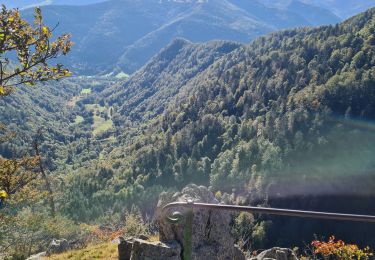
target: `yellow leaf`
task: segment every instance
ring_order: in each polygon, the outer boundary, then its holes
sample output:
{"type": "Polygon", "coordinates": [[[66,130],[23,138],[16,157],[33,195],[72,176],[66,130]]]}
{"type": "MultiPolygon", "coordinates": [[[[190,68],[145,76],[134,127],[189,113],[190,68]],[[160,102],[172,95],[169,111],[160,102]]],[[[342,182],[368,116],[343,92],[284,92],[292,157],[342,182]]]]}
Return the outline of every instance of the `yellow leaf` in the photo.
{"type": "Polygon", "coordinates": [[[0,86],[0,95],[5,95],[6,94],[5,91],[4,87],[2,86],[0,86]]]}
{"type": "Polygon", "coordinates": [[[8,194],[3,190],[1,190],[0,193],[0,198],[3,198],[4,199],[8,197],[8,194]]]}
{"type": "Polygon", "coordinates": [[[42,28],[42,32],[45,34],[48,34],[49,32],[49,30],[47,26],[45,26],[42,28]]]}

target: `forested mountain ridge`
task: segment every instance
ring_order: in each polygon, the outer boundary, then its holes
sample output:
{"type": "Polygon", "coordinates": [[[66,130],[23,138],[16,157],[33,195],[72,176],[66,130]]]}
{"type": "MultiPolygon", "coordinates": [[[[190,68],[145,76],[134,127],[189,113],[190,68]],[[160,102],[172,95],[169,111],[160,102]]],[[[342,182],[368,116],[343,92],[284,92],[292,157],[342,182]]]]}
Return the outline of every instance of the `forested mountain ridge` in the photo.
{"type": "MultiPolygon", "coordinates": [[[[338,22],[339,18],[327,10],[304,4],[302,8],[295,9],[292,5],[281,9],[268,6],[259,1],[234,0],[186,1],[169,1],[147,0],[138,1],[126,0],[115,0],[84,6],[43,6],[44,18],[48,24],[59,24],[54,33],[70,32],[76,45],[70,56],[64,60],[65,64],[73,69],[76,74],[93,75],[98,73],[105,74],[111,72],[118,73],[122,71],[129,74],[134,72],[142,66],[153,56],[176,37],[182,37],[194,42],[203,42],[211,40],[232,40],[247,43],[259,36],[275,30],[312,25],[332,24],[338,22]]],[[[32,17],[32,10],[24,10],[25,15],[32,17]]]]}
{"type": "MultiPolygon", "coordinates": [[[[289,200],[288,207],[311,209],[331,209],[369,214],[374,179],[372,175],[375,137],[370,122],[374,119],[375,51],[375,9],[371,9],[338,25],[283,31],[259,38],[249,45],[237,47],[218,59],[192,79],[182,83],[178,88],[181,93],[172,98],[166,111],[147,125],[143,125],[136,135],[126,133],[127,129],[118,124],[116,132],[124,134],[117,140],[121,144],[108,153],[108,158],[114,167],[108,171],[100,170],[105,178],[98,178],[87,173],[72,176],[69,193],[75,195],[66,201],[65,208],[67,213],[83,219],[90,218],[111,208],[116,211],[138,203],[143,210],[148,210],[153,203],[152,195],[163,189],[181,187],[191,182],[210,186],[213,191],[232,193],[232,203],[269,203],[276,206],[284,200],[289,200]],[[326,196],[340,195],[345,201],[318,200],[326,196]],[[77,202],[83,210],[79,215],[72,209],[77,207],[77,202]],[[90,190],[85,189],[85,183],[90,183],[90,190]],[[353,203],[360,196],[362,203],[353,203]],[[95,205],[95,212],[90,209],[95,205]]],[[[328,236],[330,232],[372,244],[370,228],[363,231],[358,238],[349,227],[342,231],[337,224],[322,228],[317,224],[302,228],[296,237],[286,237],[282,230],[293,223],[287,221],[277,226],[269,226],[260,218],[259,223],[282,242],[301,241],[301,237],[311,236],[314,231],[328,236]]],[[[124,122],[131,112],[119,109],[113,117],[124,122]]],[[[116,94],[111,94],[112,102],[119,104],[127,99],[123,96],[115,101],[116,94]]],[[[166,66],[177,80],[181,75],[172,73],[176,69],[166,66]]],[[[275,243],[274,239],[267,235],[268,243],[275,243]]],[[[146,68],[141,77],[148,78],[146,68]]],[[[146,103],[150,107],[156,99],[146,103]]],[[[143,116],[143,110],[134,109],[143,116]]],[[[188,44],[179,40],[180,45],[188,44]]]]}
{"type": "MultiPolygon", "coordinates": [[[[108,104],[116,106],[117,114],[125,115],[128,117],[128,121],[134,123],[140,119],[144,120],[151,119],[163,113],[165,107],[174,96],[180,92],[180,88],[190,80],[198,75],[221,57],[226,54],[241,46],[241,44],[232,42],[216,41],[205,44],[194,44],[183,39],[176,39],[151,60],[148,64],[138,71],[128,80],[123,84],[106,89],[103,93],[108,104]]],[[[125,123],[120,121],[116,123],[121,127],[125,123]]]]}
{"type": "MultiPolygon", "coordinates": [[[[291,115],[285,116],[288,112],[288,105],[294,107],[293,112],[302,105],[309,113],[315,116],[324,116],[320,112],[329,111],[338,115],[344,115],[346,111],[355,117],[369,117],[373,115],[372,101],[358,102],[358,98],[367,98],[355,92],[357,99],[342,96],[342,100],[336,97],[340,82],[344,79],[346,86],[350,80],[349,89],[341,86],[340,91],[350,91],[354,83],[358,84],[356,77],[364,77],[362,87],[369,87],[373,82],[373,38],[372,34],[373,26],[373,8],[371,10],[338,26],[331,26],[318,28],[287,31],[260,38],[250,45],[242,48],[238,48],[217,61],[194,79],[190,80],[187,84],[187,89],[198,88],[194,93],[175,103],[171,102],[170,109],[162,116],[163,128],[166,132],[177,133],[186,131],[185,126],[194,129],[194,122],[201,125],[202,116],[219,113],[225,118],[233,118],[258,121],[264,117],[269,117],[270,122],[274,122],[276,115],[282,116],[284,121],[291,115]],[[355,73],[362,73],[352,78],[355,73]],[[366,104],[366,108],[359,105],[366,104]]],[[[307,126],[303,124],[314,120],[296,113],[292,120],[303,120],[300,125],[306,130],[307,126]]],[[[283,132],[286,136],[280,137],[280,141],[288,139],[290,130],[284,129],[279,135],[283,132]]],[[[185,147],[193,148],[194,141],[185,139],[185,147]]],[[[271,132],[266,135],[267,139],[276,134],[271,132]]],[[[267,122],[260,121],[256,124],[262,125],[267,122]]],[[[289,126],[295,131],[299,131],[293,127],[289,126]]],[[[355,91],[364,91],[362,88],[355,91]]]]}

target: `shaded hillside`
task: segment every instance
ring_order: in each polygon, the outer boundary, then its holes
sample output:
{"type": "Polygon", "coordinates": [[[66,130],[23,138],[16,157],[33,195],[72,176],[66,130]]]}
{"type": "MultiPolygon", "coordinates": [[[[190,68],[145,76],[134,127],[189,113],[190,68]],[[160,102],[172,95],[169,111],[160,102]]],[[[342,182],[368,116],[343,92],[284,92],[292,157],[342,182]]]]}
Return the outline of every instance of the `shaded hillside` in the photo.
{"type": "MultiPolygon", "coordinates": [[[[339,22],[338,18],[327,10],[316,8],[310,5],[305,5],[303,11],[292,8],[277,9],[263,5],[261,1],[231,0],[214,0],[202,2],[190,1],[169,1],[147,0],[142,1],[123,0],[119,1],[111,1],[85,6],[43,6],[45,19],[47,24],[53,24],[60,23],[55,33],[70,32],[73,36],[73,40],[76,44],[70,56],[63,61],[78,74],[87,74],[108,73],[113,71],[131,73],[137,70],[162,48],[177,37],[182,37],[194,42],[202,42],[212,40],[233,40],[247,43],[259,36],[279,29],[339,22]]],[[[25,10],[25,14],[31,17],[31,10],[25,10]]]]}

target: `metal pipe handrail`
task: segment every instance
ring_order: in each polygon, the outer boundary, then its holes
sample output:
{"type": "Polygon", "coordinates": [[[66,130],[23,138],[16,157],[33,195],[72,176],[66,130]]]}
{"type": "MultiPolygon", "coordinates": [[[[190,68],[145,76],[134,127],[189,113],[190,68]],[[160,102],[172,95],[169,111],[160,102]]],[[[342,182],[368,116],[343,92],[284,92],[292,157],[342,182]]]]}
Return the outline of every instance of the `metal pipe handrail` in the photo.
{"type": "MultiPolygon", "coordinates": [[[[322,212],[312,211],[296,210],[276,208],[257,207],[251,206],[244,206],[230,205],[220,204],[198,203],[191,201],[185,202],[176,202],[170,203],[163,207],[162,212],[164,212],[169,209],[177,207],[186,207],[192,209],[198,208],[205,209],[210,209],[232,211],[241,211],[255,213],[275,215],[291,216],[296,217],[314,218],[321,219],[342,220],[347,221],[368,222],[375,223],[375,216],[369,215],[345,214],[340,213],[322,212]]],[[[176,219],[170,218],[172,221],[177,219],[181,213],[176,212],[176,219]]]]}

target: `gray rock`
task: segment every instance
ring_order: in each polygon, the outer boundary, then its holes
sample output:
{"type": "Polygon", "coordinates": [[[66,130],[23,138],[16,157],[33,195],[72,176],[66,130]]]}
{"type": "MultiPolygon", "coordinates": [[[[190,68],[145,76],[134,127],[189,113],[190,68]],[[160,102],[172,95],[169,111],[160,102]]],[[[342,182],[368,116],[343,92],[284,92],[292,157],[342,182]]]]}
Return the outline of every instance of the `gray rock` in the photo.
{"type": "Polygon", "coordinates": [[[233,259],[236,260],[246,260],[246,258],[243,252],[238,245],[235,245],[234,248],[234,254],[233,259]]]}
{"type": "Polygon", "coordinates": [[[181,260],[181,246],[176,242],[163,243],[161,242],[149,242],[142,240],[138,239],[134,239],[133,242],[132,252],[130,260],[181,260]]]}
{"type": "Polygon", "coordinates": [[[138,235],[134,238],[137,238],[143,240],[147,240],[150,238],[148,236],[144,235],[140,234],[142,235],[138,235]]]}
{"type": "Polygon", "coordinates": [[[274,248],[269,249],[262,252],[256,257],[249,259],[252,260],[298,260],[297,256],[295,254],[291,249],[285,248],[274,247],[274,248]]]}
{"type": "Polygon", "coordinates": [[[131,255],[133,246],[133,241],[131,240],[125,240],[125,239],[121,237],[117,238],[119,239],[118,250],[119,260],[130,260],[131,255]]]}
{"type": "Polygon", "coordinates": [[[78,240],[69,241],[69,250],[72,250],[81,249],[85,247],[85,241],[82,239],[76,239],[78,240]]]}
{"type": "Polygon", "coordinates": [[[53,239],[49,246],[47,250],[47,256],[51,255],[52,254],[57,254],[62,253],[69,250],[70,248],[68,241],[65,239],[57,240],[53,239]]]}
{"type": "MultiPolygon", "coordinates": [[[[230,224],[231,218],[230,213],[222,211],[209,210],[203,209],[195,209],[192,225],[192,250],[191,259],[215,259],[219,260],[234,259],[245,259],[243,252],[234,246],[234,238],[231,233],[231,228],[230,224]]],[[[157,215],[159,226],[160,237],[161,241],[170,241],[175,240],[184,246],[184,231],[185,225],[184,221],[176,224],[171,224],[162,213],[162,207],[171,202],[184,202],[190,200],[197,202],[218,204],[219,203],[214,196],[206,187],[194,185],[189,185],[183,189],[181,193],[162,193],[160,196],[157,209],[157,215]]],[[[183,207],[175,207],[171,212],[178,211],[186,215],[187,209],[183,207]]]]}
{"type": "Polygon", "coordinates": [[[181,246],[176,242],[163,243],[161,242],[149,242],[141,239],[131,238],[132,239],[123,240],[119,245],[119,260],[181,260],[181,246]]]}

